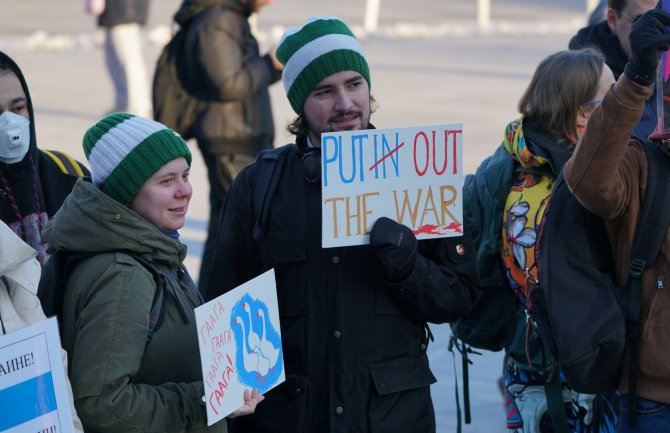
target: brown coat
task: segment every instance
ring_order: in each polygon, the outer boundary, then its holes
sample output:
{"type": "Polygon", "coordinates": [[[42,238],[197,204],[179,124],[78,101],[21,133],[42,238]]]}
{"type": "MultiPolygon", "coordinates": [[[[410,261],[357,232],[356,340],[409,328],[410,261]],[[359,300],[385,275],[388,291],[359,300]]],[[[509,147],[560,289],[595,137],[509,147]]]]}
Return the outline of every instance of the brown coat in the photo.
{"type": "MultiPolygon", "coordinates": [[[[605,219],[616,264],[616,277],[619,285],[627,280],[633,240],[645,197],[648,163],[643,146],[639,141],[630,139],[630,134],[642,115],[645,101],[651,96],[653,88],[636,85],[623,74],[609,91],[599,108],[592,114],[587,128],[572,157],[565,165],[565,179],[572,192],[585,207],[605,219]]],[[[643,273],[643,285],[641,321],[640,362],[638,377],[637,395],[644,398],[670,404],[670,290],[657,287],[666,275],[670,277],[670,238],[667,233],[655,265],[643,273]]],[[[627,355],[624,360],[619,388],[623,393],[627,392],[627,355]]]]}

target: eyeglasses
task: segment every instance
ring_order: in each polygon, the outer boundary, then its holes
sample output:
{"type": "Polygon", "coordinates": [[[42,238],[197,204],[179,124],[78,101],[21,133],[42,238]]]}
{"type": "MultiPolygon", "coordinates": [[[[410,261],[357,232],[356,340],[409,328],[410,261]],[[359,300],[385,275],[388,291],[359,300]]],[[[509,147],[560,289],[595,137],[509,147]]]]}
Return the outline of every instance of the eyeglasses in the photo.
{"type": "Polygon", "coordinates": [[[619,11],[620,15],[621,15],[628,21],[632,24],[633,24],[639,20],[642,16],[642,14],[639,14],[633,17],[632,17],[624,12],[623,11],[619,11]]]}

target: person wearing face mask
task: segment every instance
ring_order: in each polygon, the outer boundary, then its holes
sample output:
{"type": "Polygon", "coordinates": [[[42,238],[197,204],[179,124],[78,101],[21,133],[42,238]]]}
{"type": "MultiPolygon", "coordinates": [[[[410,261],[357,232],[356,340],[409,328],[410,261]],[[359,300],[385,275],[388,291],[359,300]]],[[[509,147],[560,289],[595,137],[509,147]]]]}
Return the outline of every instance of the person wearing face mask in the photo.
{"type": "Polygon", "coordinates": [[[475,174],[466,177],[463,190],[465,231],[471,235],[477,251],[477,263],[484,293],[508,292],[517,313],[500,326],[509,332],[497,346],[505,348],[503,390],[508,432],[513,433],[540,433],[566,431],[573,433],[614,432],[616,418],[614,406],[607,399],[602,410],[595,410],[593,395],[585,395],[574,392],[562,376],[556,390],[556,416],[547,409],[551,394],[544,389],[552,364],[551,355],[534,331],[527,335],[526,286],[536,282],[538,274],[534,251],[538,228],[555,181],[563,166],[571,155],[592,114],[615,79],[601,52],[590,49],[558,52],[547,57],[540,63],[518,105],[522,117],[507,124],[502,143],[494,154],[482,162],[475,174]],[[563,429],[558,428],[559,418],[563,418],[563,429]],[[565,417],[560,416],[564,407],[565,417]]]}
{"type": "Polygon", "coordinates": [[[37,251],[37,260],[43,264],[48,246],[40,234],[48,219],[55,214],[74,185],[78,176],[88,175],[89,171],[85,166],[61,152],[65,159],[57,162],[53,158],[53,154],[38,149],[36,143],[33,105],[24,75],[16,63],[6,53],[0,52],[0,193],[3,198],[0,208],[0,219],[4,222],[23,240],[31,247],[37,251]]]}

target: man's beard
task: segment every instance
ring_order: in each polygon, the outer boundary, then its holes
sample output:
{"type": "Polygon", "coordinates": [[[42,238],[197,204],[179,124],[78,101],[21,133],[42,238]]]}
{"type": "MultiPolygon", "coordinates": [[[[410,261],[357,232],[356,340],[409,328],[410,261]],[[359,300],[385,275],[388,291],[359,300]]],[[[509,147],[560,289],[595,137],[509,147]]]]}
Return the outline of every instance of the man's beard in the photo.
{"type": "MultiPolygon", "coordinates": [[[[363,119],[363,113],[359,110],[350,110],[346,111],[342,111],[337,113],[329,118],[329,124],[334,124],[342,121],[348,118],[354,118],[363,119]]],[[[363,122],[361,122],[361,126],[364,127],[363,122]]],[[[335,132],[333,131],[327,131],[330,132],[335,132]]],[[[349,128],[345,129],[346,130],[349,128]]]]}

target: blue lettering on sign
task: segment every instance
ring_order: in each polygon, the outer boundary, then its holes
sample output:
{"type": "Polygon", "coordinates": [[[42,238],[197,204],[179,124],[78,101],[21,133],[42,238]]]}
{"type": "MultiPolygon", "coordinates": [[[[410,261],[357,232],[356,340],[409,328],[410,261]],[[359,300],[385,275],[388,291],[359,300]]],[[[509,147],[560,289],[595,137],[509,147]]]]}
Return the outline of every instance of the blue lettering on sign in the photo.
{"type": "Polygon", "coordinates": [[[368,152],[367,158],[369,167],[366,166],[366,147],[371,134],[359,134],[346,137],[338,136],[323,136],[322,141],[322,162],[323,186],[328,187],[331,180],[330,175],[334,176],[343,184],[349,184],[355,182],[365,182],[365,169],[372,172],[375,179],[385,179],[392,176],[399,177],[399,149],[405,145],[404,141],[399,143],[400,135],[397,131],[393,137],[388,137],[384,134],[372,134],[372,152],[368,152]],[[349,137],[349,142],[345,144],[343,140],[349,137]],[[370,157],[374,160],[369,161],[370,157]],[[333,169],[336,173],[332,174],[333,169]]]}
{"type": "Polygon", "coordinates": [[[322,152],[323,176],[324,186],[327,187],[328,185],[329,175],[328,168],[329,164],[336,162],[338,158],[338,151],[339,147],[338,142],[341,143],[341,137],[327,136],[322,138],[322,152]],[[327,155],[331,149],[332,151],[332,155],[327,155]]]}

